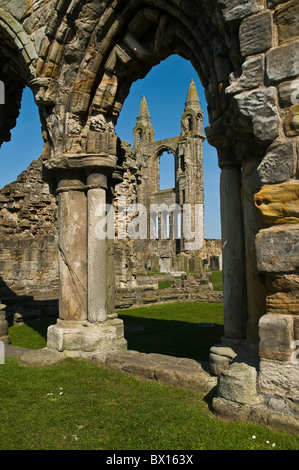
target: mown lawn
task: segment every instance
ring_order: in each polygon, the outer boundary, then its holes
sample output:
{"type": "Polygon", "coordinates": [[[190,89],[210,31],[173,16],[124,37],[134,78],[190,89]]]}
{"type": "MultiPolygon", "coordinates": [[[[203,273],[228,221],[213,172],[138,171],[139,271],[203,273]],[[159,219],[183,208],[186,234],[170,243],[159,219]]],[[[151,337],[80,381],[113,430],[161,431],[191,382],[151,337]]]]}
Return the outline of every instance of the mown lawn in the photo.
{"type": "Polygon", "coordinates": [[[147,353],[152,352],[169,355],[177,357],[186,357],[198,360],[209,360],[209,351],[212,346],[218,343],[223,335],[223,308],[222,304],[184,302],[178,302],[176,303],[167,303],[144,307],[118,310],[119,317],[123,319],[125,325],[134,325],[142,328],[142,330],[134,333],[127,332],[126,337],[129,349],[132,349],[147,353]],[[212,328],[199,323],[214,324],[212,328]]]}
{"type": "MultiPolygon", "coordinates": [[[[208,403],[201,394],[157,383],[139,380],[105,368],[97,363],[69,359],[58,365],[50,367],[28,367],[20,365],[17,358],[6,358],[4,365],[0,365],[0,450],[23,450],[158,450],[231,450],[264,449],[299,450],[299,437],[254,424],[226,422],[218,419],[209,411],[208,403]]],[[[147,341],[147,349],[150,343],[145,334],[146,329],[154,349],[160,341],[154,340],[156,328],[161,328],[161,339],[167,342],[166,333],[179,325],[191,335],[187,323],[195,330],[200,322],[215,321],[220,328],[221,314],[215,306],[205,308],[200,304],[166,304],[147,308],[122,311],[121,316],[127,324],[142,324],[146,327],[142,332],[132,333],[128,341],[136,345],[147,341]]],[[[10,328],[11,342],[21,346],[39,348],[45,346],[45,323],[10,328]]],[[[205,328],[201,335],[212,335],[212,329],[205,328]]],[[[173,332],[173,337],[181,338],[181,342],[187,342],[185,337],[173,332]]],[[[177,346],[177,356],[183,351],[177,346]]]]}

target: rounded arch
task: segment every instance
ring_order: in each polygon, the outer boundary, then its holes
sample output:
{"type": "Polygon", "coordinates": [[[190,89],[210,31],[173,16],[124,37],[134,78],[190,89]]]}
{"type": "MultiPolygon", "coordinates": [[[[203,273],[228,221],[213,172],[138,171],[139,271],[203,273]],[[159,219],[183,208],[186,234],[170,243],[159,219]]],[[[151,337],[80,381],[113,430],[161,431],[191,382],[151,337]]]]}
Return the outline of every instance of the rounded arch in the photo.
{"type": "MultiPolygon", "coordinates": [[[[224,91],[229,82],[229,74],[240,67],[242,63],[238,45],[238,35],[225,24],[222,11],[219,5],[213,5],[203,0],[194,1],[188,0],[181,2],[177,0],[162,3],[157,0],[119,0],[105,8],[94,1],[84,7],[77,1],[75,7],[67,1],[61,2],[60,13],[53,19],[46,32],[51,41],[39,61],[38,68],[39,77],[49,78],[47,88],[51,88],[52,105],[57,118],[61,123],[59,133],[53,143],[54,154],[78,153],[79,147],[88,153],[97,153],[97,148],[87,146],[87,140],[93,124],[92,119],[103,115],[110,126],[115,124],[133,82],[144,77],[152,67],[173,54],[177,54],[191,62],[199,76],[206,92],[210,122],[220,117],[228,105],[224,91]],[[67,89],[60,90],[60,84],[65,81],[66,74],[73,79],[67,89]],[[89,21],[88,32],[84,29],[84,21],[87,13],[89,21]],[[57,79],[54,85],[51,77],[54,69],[57,79]],[[74,137],[68,138],[69,133],[74,137]]],[[[54,123],[49,119],[48,126],[50,133],[54,123]]],[[[42,90],[42,94],[47,94],[46,90],[42,90]]]]}

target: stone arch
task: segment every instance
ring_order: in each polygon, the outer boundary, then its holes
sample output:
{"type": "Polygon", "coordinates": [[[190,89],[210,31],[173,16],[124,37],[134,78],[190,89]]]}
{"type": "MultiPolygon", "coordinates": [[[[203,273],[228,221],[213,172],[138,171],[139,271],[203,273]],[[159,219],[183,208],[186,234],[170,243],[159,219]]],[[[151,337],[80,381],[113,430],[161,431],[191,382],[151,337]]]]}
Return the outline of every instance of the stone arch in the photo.
{"type": "MultiPolygon", "coordinates": [[[[247,54],[241,54],[238,26],[250,15],[257,14],[261,18],[263,8],[258,2],[251,6],[247,5],[241,15],[238,8],[201,1],[196,2],[201,14],[194,17],[194,2],[173,0],[165,4],[158,0],[118,2],[113,6],[108,6],[100,17],[91,12],[88,34],[83,27],[83,20],[87,7],[65,1],[60,2],[61,8],[51,26],[51,40],[45,55],[39,63],[39,73],[43,78],[53,66],[59,79],[55,81],[52,113],[46,118],[49,135],[53,135],[49,165],[53,169],[61,166],[82,165],[79,155],[86,156],[83,161],[92,167],[105,168],[105,172],[111,176],[117,163],[117,138],[114,131],[114,125],[133,81],[144,77],[152,67],[170,55],[176,53],[191,61],[200,78],[206,93],[210,123],[206,130],[208,141],[218,149],[219,164],[223,169],[221,190],[223,201],[222,220],[229,220],[228,207],[233,205],[237,222],[222,224],[229,233],[224,233],[225,245],[224,264],[232,266],[225,277],[226,336],[246,338],[248,334],[245,263],[245,250],[254,250],[255,233],[245,241],[244,236],[241,174],[244,182],[245,172],[241,173],[242,163],[247,157],[249,148],[254,148],[257,155],[262,156],[271,142],[278,137],[280,122],[274,88],[269,87],[251,91],[252,86],[238,89],[238,79],[230,84],[232,72],[236,76],[245,65],[247,54]],[[53,60],[60,57],[67,60],[68,73],[73,77],[62,102],[60,88],[66,73],[64,60],[53,60]],[[225,187],[235,185],[234,198],[228,204],[225,187]],[[70,27],[70,18],[76,18],[76,28],[70,27]],[[60,37],[64,25],[64,40],[60,37]],[[247,107],[248,101],[254,105],[247,107]]],[[[260,305],[254,306],[249,316],[253,314],[251,340],[258,341],[258,319],[265,311],[265,292],[261,282],[257,282],[249,298],[260,296],[260,305]]],[[[257,279],[258,275],[254,259],[250,268],[246,265],[247,275],[257,279]]],[[[257,224],[257,232],[261,226],[260,220],[257,224]]],[[[50,86],[54,79],[48,78],[50,86]]]]}
{"type": "Polygon", "coordinates": [[[3,81],[5,89],[5,101],[1,108],[0,125],[0,145],[5,141],[9,141],[11,137],[10,130],[15,127],[21,103],[22,92],[25,86],[29,84],[35,75],[35,67],[37,59],[37,54],[33,45],[28,35],[17,20],[7,11],[0,7],[0,36],[1,40],[0,53],[0,79],[3,81]]]}
{"type": "MultiPolygon", "coordinates": [[[[114,183],[122,178],[123,162],[114,127],[132,83],[146,75],[152,67],[172,54],[178,54],[191,61],[204,87],[208,105],[209,123],[205,131],[209,143],[217,148],[221,174],[221,199],[224,281],[225,340],[229,344],[259,344],[260,366],[259,386],[269,405],[271,396],[287,414],[297,414],[289,397],[294,398],[299,383],[294,378],[298,365],[291,363],[292,341],[297,339],[298,289],[298,253],[288,249],[295,246],[298,233],[298,180],[296,140],[298,133],[298,103],[293,101],[293,83],[298,77],[298,26],[295,21],[298,4],[295,0],[287,2],[253,0],[241,2],[230,0],[137,0],[91,1],[86,3],[82,0],[51,0],[52,13],[45,24],[36,27],[27,20],[42,11],[45,1],[28,2],[33,9],[16,18],[10,11],[15,38],[23,44],[16,47],[26,62],[47,135],[45,177],[55,180],[59,202],[60,262],[61,286],[59,323],[49,331],[48,347],[60,351],[67,350],[66,343],[70,340],[69,349],[83,355],[100,350],[101,338],[105,337],[104,351],[126,347],[120,332],[121,325],[110,308],[112,250],[108,241],[95,239],[95,229],[99,215],[95,208],[112,200],[114,183]],[[33,35],[44,26],[44,38],[39,47],[36,62],[29,42],[23,42],[23,28],[33,35]],[[280,218],[285,210],[293,216],[280,218]],[[274,204],[265,204],[270,194],[274,204]],[[272,376],[278,373],[279,378],[275,383],[272,376]]],[[[229,365],[230,356],[223,361],[229,365]]],[[[0,0],[0,8],[7,3],[0,0]]]]}

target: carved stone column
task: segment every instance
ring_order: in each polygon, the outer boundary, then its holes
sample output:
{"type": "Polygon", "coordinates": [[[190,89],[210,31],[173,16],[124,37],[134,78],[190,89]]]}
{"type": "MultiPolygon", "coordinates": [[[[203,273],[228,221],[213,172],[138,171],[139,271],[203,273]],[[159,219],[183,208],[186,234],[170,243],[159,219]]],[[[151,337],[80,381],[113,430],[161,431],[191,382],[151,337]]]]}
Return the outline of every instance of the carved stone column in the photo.
{"type": "Polygon", "coordinates": [[[86,229],[87,213],[87,201],[85,189],[85,184],[79,179],[68,179],[65,177],[59,181],[57,190],[58,200],[58,227],[59,267],[59,318],[63,320],[72,321],[80,321],[87,320],[87,233],[86,229]]]}
{"type": "Polygon", "coordinates": [[[223,285],[224,307],[224,329],[225,337],[230,338],[246,338],[247,318],[246,293],[245,260],[244,234],[243,225],[243,216],[241,198],[241,169],[237,166],[225,166],[222,170],[220,182],[221,212],[222,236],[223,260],[223,285]]]}
{"type": "Polygon", "coordinates": [[[72,357],[80,357],[99,360],[104,360],[107,355],[114,351],[127,349],[127,344],[124,338],[124,331],[123,322],[113,312],[110,289],[113,258],[111,246],[112,241],[100,236],[97,225],[103,215],[103,209],[106,208],[107,176],[112,173],[115,163],[111,156],[89,155],[66,155],[58,160],[49,160],[45,166],[48,173],[58,181],[57,190],[59,208],[58,215],[59,245],[59,273],[60,285],[59,318],[56,324],[48,328],[47,349],[72,357]]]}
{"type": "Polygon", "coordinates": [[[107,252],[107,241],[103,233],[97,233],[97,223],[100,217],[105,217],[106,202],[107,180],[106,175],[99,173],[92,173],[87,178],[88,191],[87,195],[88,199],[88,286],[88,321],[93,323],[106,321],[107,317],[107,252]]]}
{"type": "Polygon", "coordinates": [[[223,296],[224,318],[224,337],[221,344],[213,346],[210,351],[210,369],[213,374],[218,375],[225,370],[236,357],[242,358],[246,362],[248,358],[257,355],[257,350],[247,343],[246,335],[247,329],[247,307],[245,261],[245,248],[243,218],[242,202],[241,195],[241,168],[238,166],[223,166],[220,181],[221,213],[222,239],[223,273],[223,296]]]}

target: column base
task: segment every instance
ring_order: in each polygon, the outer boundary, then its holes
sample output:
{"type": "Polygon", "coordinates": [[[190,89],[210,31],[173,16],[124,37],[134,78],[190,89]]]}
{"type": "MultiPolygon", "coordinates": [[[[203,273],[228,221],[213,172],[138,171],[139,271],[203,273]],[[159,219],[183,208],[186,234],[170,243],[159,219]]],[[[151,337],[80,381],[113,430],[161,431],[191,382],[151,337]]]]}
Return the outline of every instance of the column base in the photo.
{"type": "Polygon", "coordinates": [[[227,369],[228,369],[231,364],[235,362],[242,362],[257,367],[259,362],[258,345],[249,343],[246,339],[241,338],[237,339],[222,337],[221,339],[221,343],[214,346],[210,349],[209,361],[210,373],[214,375],[218,376],[227,369]]]}
{"type": "Polygon", "coordinates": [[[48,329],[47,340],[47,348],[62,353],[66,357],[90,359],[96,358],[99,362],[103,355],[103,362],[108,355],[121,351],[127,350],[127,342],[124,337],[124,326],[123,321],[118,318],[113,318],[101,323],[91,323],[87,321],[78,322],[61,320],[59,319],[55,325],[51,325],[48,329]]]}

